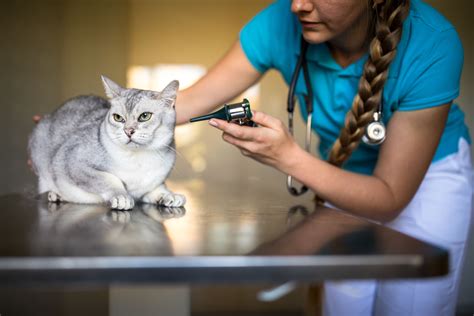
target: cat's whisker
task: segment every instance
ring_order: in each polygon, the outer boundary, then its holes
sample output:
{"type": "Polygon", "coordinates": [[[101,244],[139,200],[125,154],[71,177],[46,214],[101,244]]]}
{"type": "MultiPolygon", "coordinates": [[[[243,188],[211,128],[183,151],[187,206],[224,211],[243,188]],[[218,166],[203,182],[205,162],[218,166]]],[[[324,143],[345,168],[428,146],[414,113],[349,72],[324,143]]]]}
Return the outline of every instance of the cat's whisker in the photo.
{"type": "Polygon", "coordinates": [[[176,149],[171,146],[167,145],[164,146],[166,147],[172,151],[181,158],[184,158],[181,153],[176,150],[176,149]]]}

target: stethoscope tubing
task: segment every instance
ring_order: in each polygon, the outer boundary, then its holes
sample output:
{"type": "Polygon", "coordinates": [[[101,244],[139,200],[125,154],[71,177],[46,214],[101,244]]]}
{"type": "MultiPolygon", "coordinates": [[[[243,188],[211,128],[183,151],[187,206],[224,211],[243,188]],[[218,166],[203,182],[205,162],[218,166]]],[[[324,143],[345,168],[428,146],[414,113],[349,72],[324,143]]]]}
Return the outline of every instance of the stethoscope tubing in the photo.
{"type": "MultiPolygon", "coordinates": [[[[313,90],[309,73],[308,66],[306,59],[306,55],[309,44],[304,39],[301,35],[300,54],[294,72],[293,72],[289,88],[287,101],[288,123],[288,128],[290,133],[294,138],[293,120],[293,116],[295,104],[295,91],[301,69],[303,69],[303,78],[305,82],[305,86],[308,94],[304,96],[305,100],[307,116],[305,142],[305,150],[310,153],[311,147],[311,138],[313,114],[313,90]]],[[[373,122],[368,124],[378,129],[384,136],[380,138],[371,138],[370,135],[364,135],[363,141],[370,145],[379,145],[384,141],[386,132],[385,127],[382,121],[383,109],[383,90],[382,90],[381,100],[375,113],[373,122]]],[[[287,188],[291,195],[298,196],[303,194],[308,191],[308,187],[303,184],[299,190],[292,184],[293,180],[291,175],[288,175],[287,180],[287,188]]]]}
{"type": "MultiPolygon", "coordinates": [[[[293,123],[293,118],[295,99],[295,90],[300,72],[303,67],[303,75],[307,92],[306,100],[307,122],[305,140],[305,150],[309,152],[311,147],[311,134],[312,128],[313,106],[313,90],[311,84],[308,67],[306,60],[306,53],[308,46],[308,44],[301,35],[301,45],[300,54],[293,74],[291,79],[287,101],[288,121],[288,128],[291,135],[294,136],[293,123]]],[[[291,195],[298,196],[303,194],[308,191],[308,187],[303,184],[299,190],[292,184],[293,180],[291,175],[288,175],[287,180],[287,188],[291,195]]]]}

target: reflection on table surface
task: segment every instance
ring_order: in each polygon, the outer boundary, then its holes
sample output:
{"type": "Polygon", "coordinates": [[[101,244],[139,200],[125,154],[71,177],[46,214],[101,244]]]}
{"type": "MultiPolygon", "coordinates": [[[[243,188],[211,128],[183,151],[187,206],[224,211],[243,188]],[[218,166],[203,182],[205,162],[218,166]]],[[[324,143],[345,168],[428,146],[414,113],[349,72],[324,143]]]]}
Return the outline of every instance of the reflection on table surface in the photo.
{"type": "Polygon", "coordinates": [[[36,203],[39,216],[36,237],[32,241],[32,254],[44,256],[53,255],[122,255],[173,255],[171,243],[163,223],[166,219],[182,217],[185,213],[185,208],[169,208],[148,204],[137,205],[133,211],[122,211],[112,210],[108,207],[103,205],[82,205],[69,203],[55,204],[43,200],[36,203]]]}
{"type": "Polygon", "coordinates": [[[378,225],[375,225],[337,210],[321,207],[315,208],[310,196],[298,199],[290,197],[286,192],[267,192],[263,189],[231,191],[226,185],[206,185],[198,181],[171,184],[174,191],[185,194],[188,201],[185,208],[169,208],[146,204],[137,205],[132,211],[114,211],[103,205],[84,205],[68,203],[56,204],[48,203],[45,198],[30,198],[19,195],[0,196],[0,227],[3,237],[0,241],[0,257],[87,256],[237,256],[241,255],[274,256],[342,255],[346,256],[369,255],[381,255],[438,254],[444,251],[378,225]]]}

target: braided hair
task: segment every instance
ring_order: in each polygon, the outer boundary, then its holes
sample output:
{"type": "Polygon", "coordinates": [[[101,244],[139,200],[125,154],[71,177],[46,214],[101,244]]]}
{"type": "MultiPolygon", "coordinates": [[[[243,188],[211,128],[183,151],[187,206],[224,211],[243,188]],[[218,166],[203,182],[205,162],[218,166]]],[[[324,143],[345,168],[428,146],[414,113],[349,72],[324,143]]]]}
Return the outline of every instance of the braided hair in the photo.
{"type": "Polygon", "coordinates": [[[333,145],[329,154],[328,161],[331,164],[340,167],[348,160],[352,153],[357,147],[365,131],[366,126],[372,121],[374,113],[382,99],[382,95],[383,87],[387,79],[389,67],[395,57],[398,44],[401,38],[403,22],[407,16],[409,11],[409,0],[370,0],[373,9],[371,13],[371,24],[369,28],[374,36],[370,43],[369,52],[369,57],[364,66],[363,73],[359,81],[358,92],[353,100],[352,106],[345,117],[345,123],[341,130],[338,138],[333,145]]]}
{"type": "MultiPolygon", "coordinates": [[[[383,87],[388,76],[389,66],[395,57],[397,46],[401,39],[403,23],[409,12],[409,0],[368,0],[371,6],[369,30],[373,37],[370,43],[369,50],[369,57],[364,66],[363,73],[359,81],[358,91],[353,100],[352,106],[345,116],[345,121],[338,138],[334,143],[330,151],[328,158],[328,162],[334,166],[341,167],[350,157],[353,152],[358,146],[365,132],[366,127],[372,120],[374,114],[382,100],[383,87]]],[[[315,194],[314,199],[316,204],[320,205],[324,204],[324,200],[315,194]]]]}

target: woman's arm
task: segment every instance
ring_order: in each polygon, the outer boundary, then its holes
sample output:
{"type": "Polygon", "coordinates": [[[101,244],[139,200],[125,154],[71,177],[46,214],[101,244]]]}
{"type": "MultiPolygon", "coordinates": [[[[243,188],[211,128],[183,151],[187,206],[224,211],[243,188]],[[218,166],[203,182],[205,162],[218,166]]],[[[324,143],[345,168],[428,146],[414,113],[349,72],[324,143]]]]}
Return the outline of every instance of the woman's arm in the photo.
{"type": "Polygon", "coordinates": [[[256,70],[248,60],[242,49],[239,41],[237,41],[217,64],[211,68],[208,73],[192,86],[178,93],[176,105],[177,117],[177,124],[187,123],[190,118],[208,113],[216,107],[225,103],[237,96],[251,86],[261,78],[262,74],[256,70]]]}
{"type": "Polygon", "coordinates": [[[372,176],[366,176],[340,169],[300,152],[301,162],[297,164],[291,163],[284,170],[294,168],[293,175],[314,189],[320,196],[336,206],[362,216],[377,220],[386,221],[395,218],[399,213],[412,199],[421,183],[434,155],[444,128],[450,105],[446,105],[417,111],[398,112],[393,115],[388,126],[386,141],[381,147],[377,164],[372,176]],[[305,172],[312,176],[304,176],[305,172]]]}
{"type": "Polygon", "coordinates": [[[210,124],[224,131],[223,137],[226,141],[239,147],[244,155],[249,156],[259,161],[272,166],[304,183],[320,197],[337,207],[361,216],[380,221],[392,220],[409,202],[415,194],[431,162],[443,131],[449,110],[450,104],[417,111],[398,112],[393,115],[388,125],[387,138],[381,148],[377,164],[372,177],[340,169],[311,155],[298,146],[288,133],[282,122],[261,112],[255,113],[253,120],[259,124],[261,128],[246,128],[218,120],[211,120],[210,124]]]}

